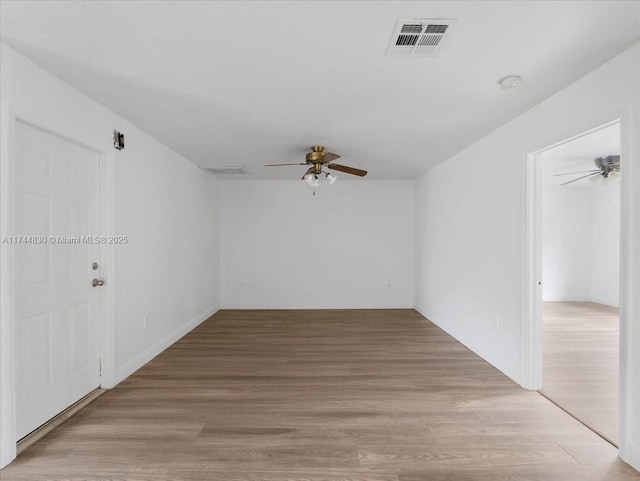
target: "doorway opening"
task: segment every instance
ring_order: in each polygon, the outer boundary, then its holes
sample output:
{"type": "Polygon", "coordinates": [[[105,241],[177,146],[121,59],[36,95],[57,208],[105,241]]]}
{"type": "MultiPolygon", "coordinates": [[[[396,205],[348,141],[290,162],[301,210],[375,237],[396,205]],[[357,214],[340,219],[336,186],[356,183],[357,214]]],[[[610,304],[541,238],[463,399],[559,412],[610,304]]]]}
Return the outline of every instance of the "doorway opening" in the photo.
{"type": "Polygon", "coordinates": [[[624,161],[621,157],[620,123],[616,121],[546,149],[538,154],[541,201],[540,208],[541,285],[542,349],[542,380],[540,393],[614,445],[619,446],[619,346],[620,324],[619,308],[620,288],[620,167],[624,161]]]}

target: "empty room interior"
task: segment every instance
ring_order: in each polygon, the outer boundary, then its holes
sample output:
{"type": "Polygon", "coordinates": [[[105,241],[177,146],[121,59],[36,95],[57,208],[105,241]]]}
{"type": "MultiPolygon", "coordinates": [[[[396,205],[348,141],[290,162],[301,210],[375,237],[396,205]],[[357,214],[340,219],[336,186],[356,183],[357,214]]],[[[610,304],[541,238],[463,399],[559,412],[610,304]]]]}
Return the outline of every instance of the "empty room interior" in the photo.
{"type": "Polygon", "coordinates": [[[620,124],[616,122],[544,151],[541,155],[543,173],[542,218],[543,348],[543,394],[613,444],[618,445],[619,364],[620,194],[619,172],[620,168],[620,124]],[[599,165],[608,170],[606,177],[602,175],[599,165]]]}
{"type": "Polygon", "coordinates": [[[0,0],[0,480],[444,481],[640,481],[640,33],[640,1],[32,1],[0,0]]]}

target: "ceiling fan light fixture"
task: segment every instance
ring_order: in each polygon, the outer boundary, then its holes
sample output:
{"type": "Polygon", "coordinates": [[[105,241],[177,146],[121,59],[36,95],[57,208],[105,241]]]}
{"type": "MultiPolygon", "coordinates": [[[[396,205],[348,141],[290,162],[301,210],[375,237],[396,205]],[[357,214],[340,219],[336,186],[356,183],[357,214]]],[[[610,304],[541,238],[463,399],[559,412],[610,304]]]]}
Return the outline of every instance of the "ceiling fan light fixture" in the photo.
{"type": "Polygon", "coordinates": [[[319,176],[325,173],[325,179],[329,184],[333,184],[337,178],[337,176],[326,171],[324,167],[357,176],[362,177],[367,176],[367,171],[343,165],[332,163],[342,156],[331,152],[327,152],[323,146],[316,145],[311,148],[311,152],[306,154],[306,162],[302,163],[290,163],[266,164],[265,167],[275,167],[295,165],[299,165],[310,166],[302,178],[307,184],[315,188],[319,186],[319,176]]]}
{"type": "Polygon", "coordinates": [[[319,186],[319,183],[316,175],[312,173],[309,173],[304,176],[304,181],[309,185],[313,187],[315,187],[319,186]]]}
{"type": "Polygon", "coordinates": [[[597,169],[574,172],[559,173],[554,175],[557,176],[586,174],[563,183],[559,185],[564,186],[569,185],[587,178],[593,185],[600,185],[602,186],[618,182],[620,174],[620,155],[610,155],[605,157],[599,157],[593,160],[597,169]]]}

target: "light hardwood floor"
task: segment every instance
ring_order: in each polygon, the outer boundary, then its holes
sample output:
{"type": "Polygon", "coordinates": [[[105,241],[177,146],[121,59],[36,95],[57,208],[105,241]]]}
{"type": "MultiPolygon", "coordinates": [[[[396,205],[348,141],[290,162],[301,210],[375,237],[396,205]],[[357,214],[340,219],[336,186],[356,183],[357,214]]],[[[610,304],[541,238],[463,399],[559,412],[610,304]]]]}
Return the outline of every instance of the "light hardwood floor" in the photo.
{"type": "Polygon", "coordinates": [[[544,302],[543,307],[543,390],[544,394],[608,439],[617,444],[618,434],[619,309],[613,307],[587,302],[544,302]]]}
{"type": "Polygon", "coordinates": [[[616,449],[537,393],[524,390],[411,309],[339,311],[221,311],[118,386],[101,397],[27,451],[0,473],[2,480],[86,480],[357,481],[534,481],[606,481],[640,480],[640,474],[616,458],[616,449]]]}

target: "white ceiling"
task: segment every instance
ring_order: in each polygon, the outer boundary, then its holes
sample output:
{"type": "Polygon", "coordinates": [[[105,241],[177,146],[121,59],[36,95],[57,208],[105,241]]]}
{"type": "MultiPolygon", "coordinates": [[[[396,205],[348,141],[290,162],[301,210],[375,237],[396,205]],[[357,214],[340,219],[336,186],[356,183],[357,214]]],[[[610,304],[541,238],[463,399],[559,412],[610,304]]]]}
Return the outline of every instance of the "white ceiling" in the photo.
{"type": "Polygon", "coordinates": [[[247,166],[253,178],[299,178],[304,167],[263,168],[264,163],[301,161],[309,146],[319,143],[342,156],[341,163],[369,170],[369,179],[406,179],[416,177],[640,40],[640,2],[440,1],[227,2],[147,1],[113,2],[105,1],[1,1],[1,40],[202,166],[247,166]],[[399,18],[454,18],[458,20],[450,37],[435,58],[401,58],[384,56],[394,27],[399,18]],[[523,85],[509,92],[501,91],[496,80],[513,72],[524,77],[523,85]]]}
{"type": "MultiPolygon", "coordinates": [[[[571,180],[587,174],[587,173],[572,175],[558,176],[555,174],[586,171],[597,169],[593,160],[599,157],[605,157],[609,155],[620,155],[621,148],[620,141],[620,123],[615,123],[559,145],[542,153],[543,186],[554,187],[571,180]]],[[[594,185],[587,178],[565,186],[568,188],[589,187],[594,185]]],[[[620,160],[622,166],[624,158],[620,160]]]]}

